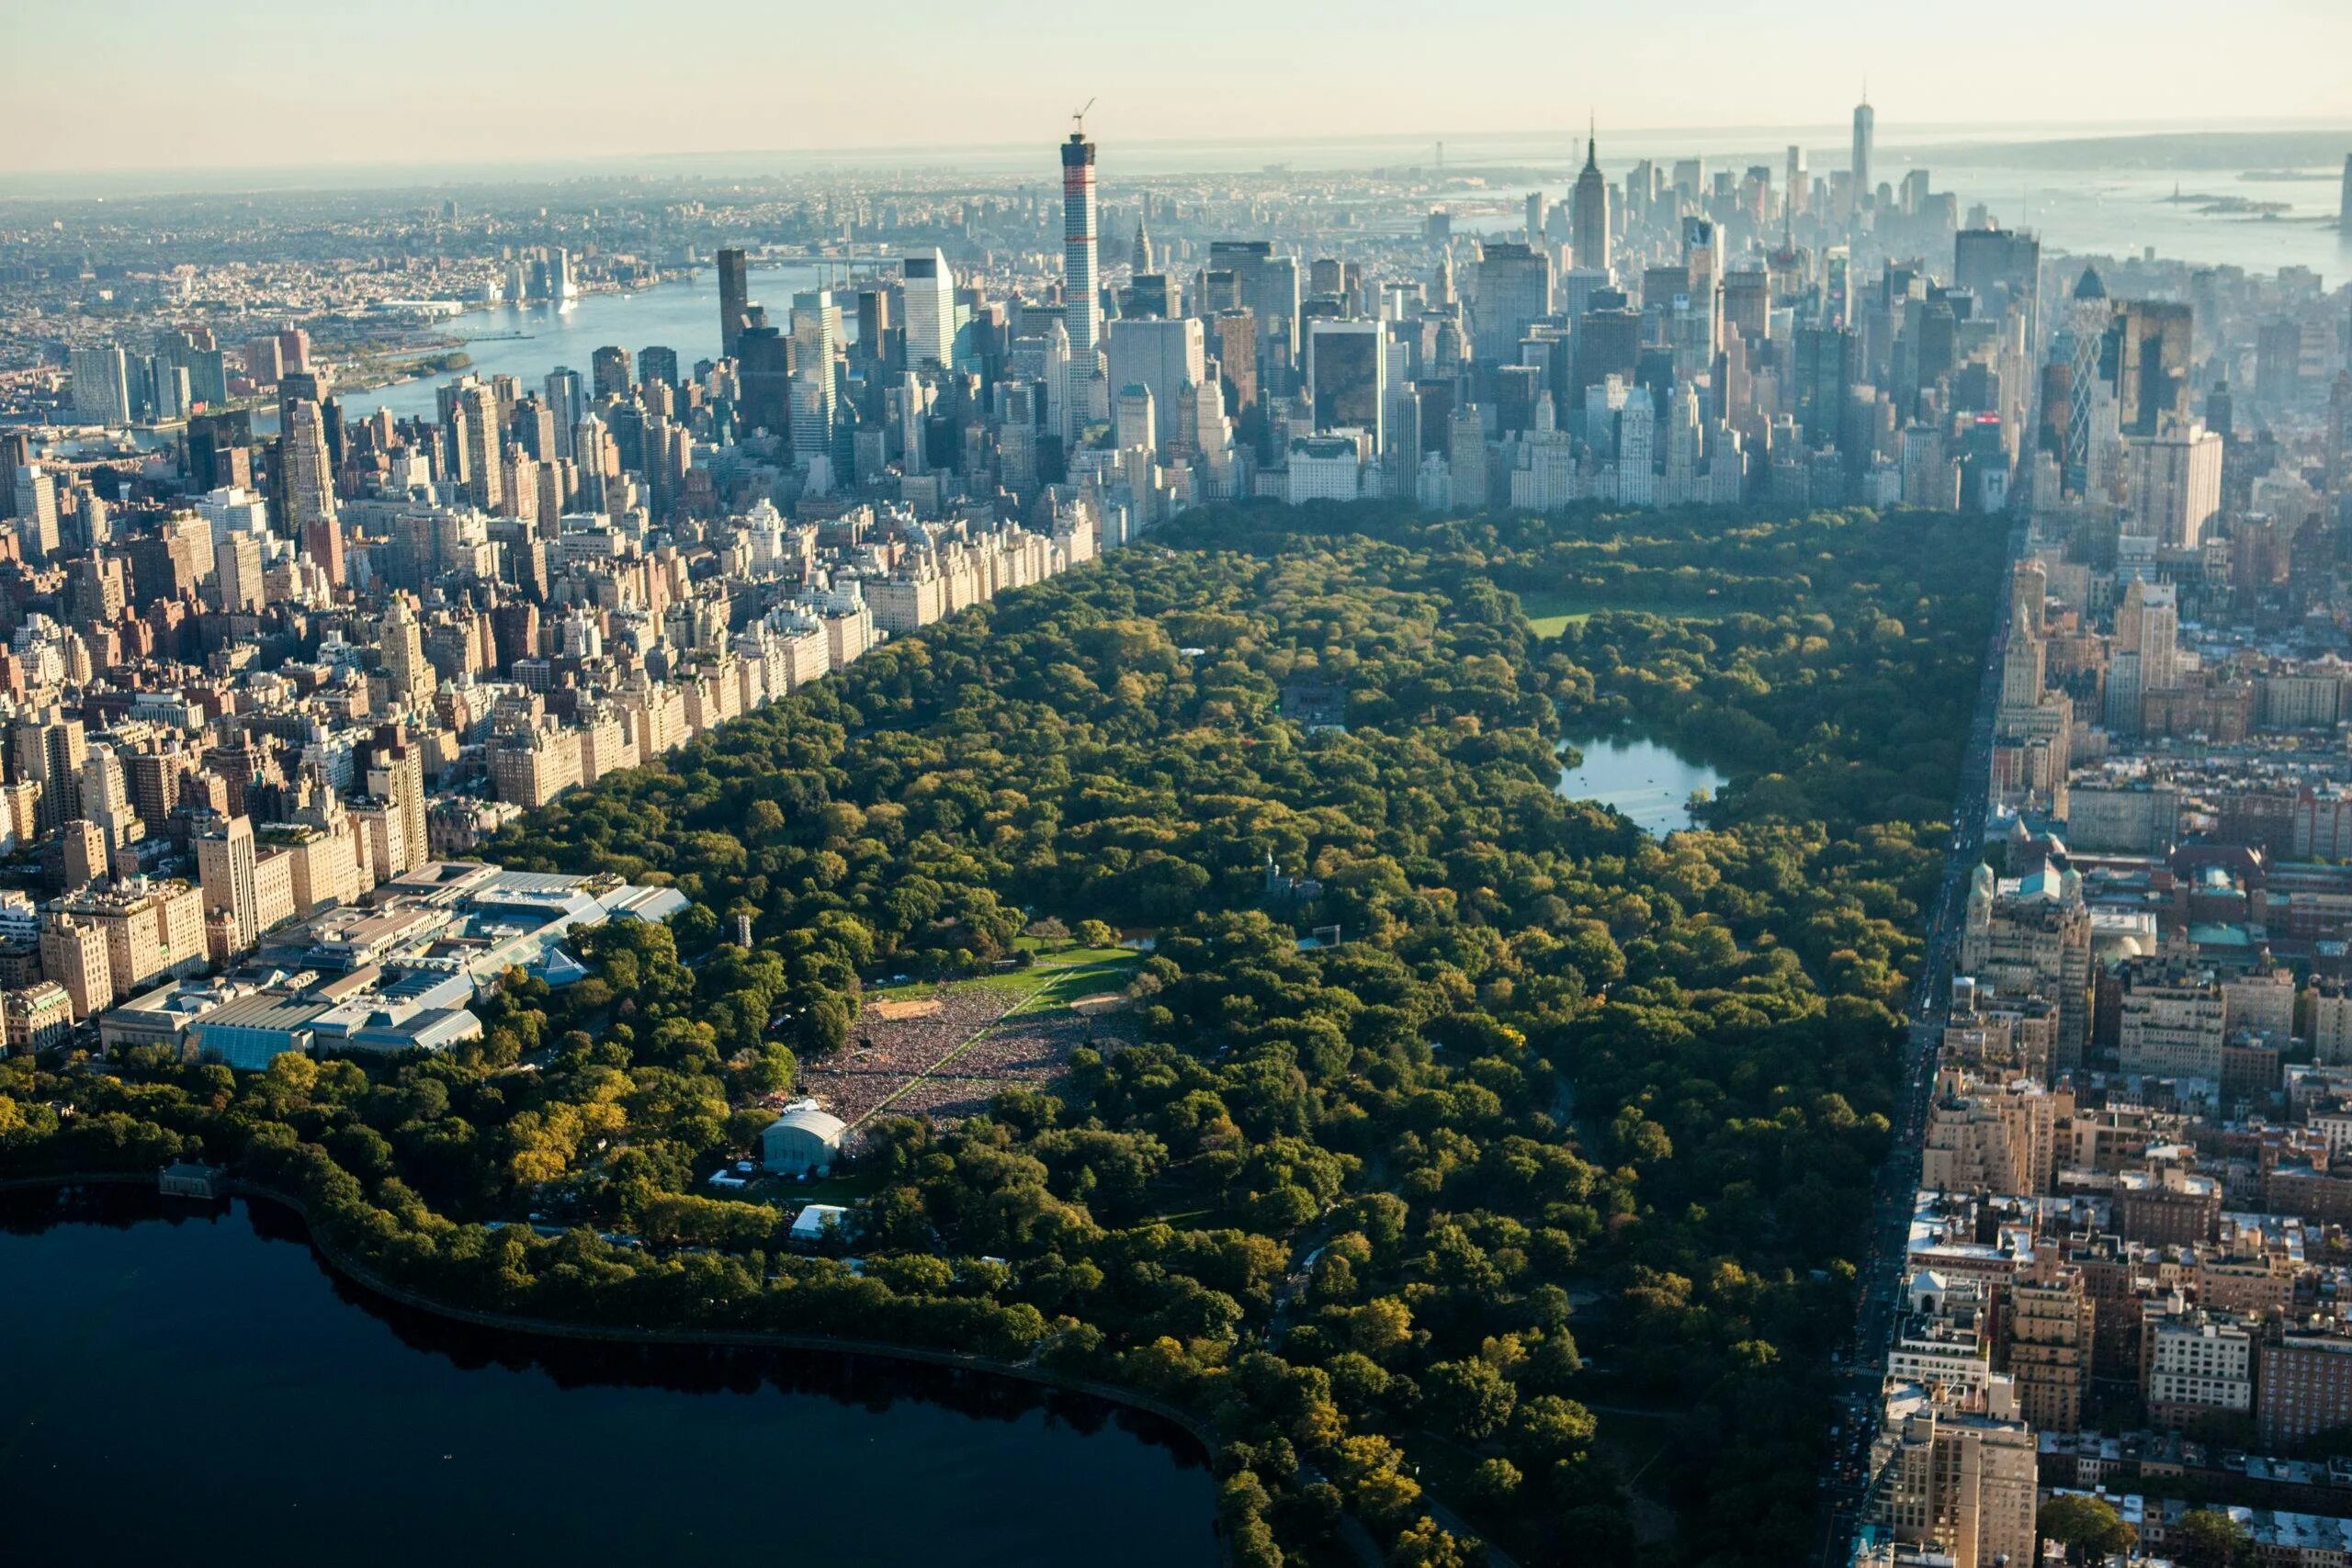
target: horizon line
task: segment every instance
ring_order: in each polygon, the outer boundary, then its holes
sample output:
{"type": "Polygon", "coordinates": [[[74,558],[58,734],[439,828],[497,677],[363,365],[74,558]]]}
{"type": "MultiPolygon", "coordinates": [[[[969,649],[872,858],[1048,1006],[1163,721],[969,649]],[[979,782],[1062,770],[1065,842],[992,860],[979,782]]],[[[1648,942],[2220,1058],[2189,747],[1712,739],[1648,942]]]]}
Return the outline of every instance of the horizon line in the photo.
{"type": "MultiPolygon", "coordinates": [[[[183,180],[215,175],[225,176],[267,175],[594,168],[734,158],[902,159],[926,153],[998,153],[1034,145],[1024,139],[984,142],[917,141],[831,147],[728,147],[534,157],[372,158],[180,164],[18,165],[0,176],[0,188],[14,180],[122,179],[153,175],[183,180]]],[[[2218,117],[2188,123],[2178,118],[1904,122],[1900,140],[1879,139],[1882,150],[1938,145],[1920,138],[1956,132],[1980,132],[1997,144],[2000,131],[2016,131],[2018,146],[2101,138],[2096,132],[2143,138],[2352,130],[2352,118],[2218,117]]],[[[1149,136],[1116,141],[1110,145],[1144,149],[1366,145],[1377,143],[1542,140],[1557,136],[1567,148],[1587,134],[1573,125],[1523,130],[1426,130],[1315,135],[1149,136]]],[[[1848,132],[1841,121],[1621,125],[1612,129],[1616,138],[1667,135],[1733,136],[1754,133],[1817,133],[1837,140],[1848,132]]]]}

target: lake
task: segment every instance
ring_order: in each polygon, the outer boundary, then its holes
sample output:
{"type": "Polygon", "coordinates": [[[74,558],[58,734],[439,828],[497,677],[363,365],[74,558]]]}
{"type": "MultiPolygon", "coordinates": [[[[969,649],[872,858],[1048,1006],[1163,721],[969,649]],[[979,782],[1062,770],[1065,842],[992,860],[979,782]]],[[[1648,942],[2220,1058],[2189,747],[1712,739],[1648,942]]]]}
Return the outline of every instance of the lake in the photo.
{"type": "Polygon", "coordinates": [[[1611,738],[1571,742],[1583,755],[1579,766],[1562,768],[1557,789],[1566,797],[1594,800],[1621,813],[1655,838],[1694,826],[1687,803],[1695,789],[1720,790],[1726,779],[1706,765],[1688,761],[1657,741],[1635,738],[1611,738]]]}
{"type": "Polygon", "coordinates": [[[1192,1439],[1149,1417],[1005,1380],[841,1357],[600,1346],[493,1334],[367,1299],[325,1269],[291,1217],[270,1206],[172,1204],[135,1189],[0,1193],[0,1486],[9,1562],[164,1562],[187,1568],[318,1561],[356,1568],[436,1562],[625,1562],[933,1563],[1204,1568],[1216,1562],[1214,1483],[1192,1439]]]}

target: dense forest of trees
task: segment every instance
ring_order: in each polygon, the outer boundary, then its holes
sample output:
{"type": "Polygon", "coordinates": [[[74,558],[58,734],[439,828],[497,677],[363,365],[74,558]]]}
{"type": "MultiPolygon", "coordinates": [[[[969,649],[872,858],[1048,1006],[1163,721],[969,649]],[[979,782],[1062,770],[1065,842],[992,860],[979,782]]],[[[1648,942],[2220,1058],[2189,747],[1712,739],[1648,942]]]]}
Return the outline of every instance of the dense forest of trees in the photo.
{"type": "Polygon", "coordinates": [[[888,644],[841,676],[532,816],[496,847],[509,863],[673,882],[695,904],[670,929],[617,921],[588,938],[593,977],[559,992],[516,974],[486,1002],[481,1044],[429,1059],[279,1063],[257,1076],[142,1055],[107,1074],[0,1065],[0,1172],[140,1167],[194,1151],[305,1193],[337,1239],[401,1280],[455,1301],[584,1320],[842,1331],[979,1350],[1126,1382],[1203,1410],[1226,1437],[1220,1506],[1241,1563],[1341,1562],[1350,1515],[1400,1564],[1457,1562],[1472,1549],[1432,1521],[1422,1485],[1526,1562],[1783,1564],[1807,1553],[1827,1406],[1820,1362],[1849,1320],[1870,1171],[1887,1142],[1895,1039],[1997,582],[1976,521],[1941,514],[1682,513],[1438,521],[1363,506],[1208,509],[1106,560],[888,644]],[[759,1099],[852,1032],[863,985],[881,972],[975,973],[1045,917],[1156,934],[1133,988],[1141,1038],[950,1129],[884,1116],[867,1129],[862,1271],[783,1249],[779,1210],[698,1196],[697,1175],[756,1140],[759,1099]],[[1562,739],[1628,722],[1701,755],[1733,779],[1699,829],[1655,842],[1620,817],[1556,793],[1562,739]],[[1566,592],[1628,604],[1536,638],[1513,595],[1566,592]],[[1309,732],[1279,716],[1287,683],[1343,686],[1347,727],[1309,732]],[[1322,885],[1304,907],[1262,902],[1267,856],[1322,885]],[[532,1209],[579,1222],[558,1239],[482,1224],[532,1209]],[[1335,922],[1344,944],[1302,951],[1298,932],[1335,922]],[[752,950],[717,940],[752,912],[752,950]]]}

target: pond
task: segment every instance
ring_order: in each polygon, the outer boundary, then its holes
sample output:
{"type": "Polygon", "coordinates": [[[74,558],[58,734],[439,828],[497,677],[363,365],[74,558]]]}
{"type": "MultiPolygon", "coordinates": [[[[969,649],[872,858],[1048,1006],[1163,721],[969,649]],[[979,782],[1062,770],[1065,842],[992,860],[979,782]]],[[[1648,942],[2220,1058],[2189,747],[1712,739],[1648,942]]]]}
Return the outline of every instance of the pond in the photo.
{"type": "Polygon", "coordinates": [[[131,1189],[0,1193],[0,1502],[10,1562],[168,1562],[182,1568],[320,1561],[348,1568],[429,1563],[864,1562],[1205,1568],[1216,1562],[1213,1482],[1193,1440],[1153,1418],[1007,1380],[836,1356],[616,1347],[498,1335],[365,1298],[325,1269],[292,1218],[268,1206],[172,1204],[131,1189]]]}
{"type": "Polygon", "coordinates": [[[1566,797],[1592,799],[1621,813],[1655,838],[1694,826],[1687,803],[1694,790],[1719,791],[1727,780],[1713,769],[1688,760],[1656,740],[1624,736],[1570,742],[1583,755],[1580,765],[1562,768],[1557,789],[1566,797]]]}

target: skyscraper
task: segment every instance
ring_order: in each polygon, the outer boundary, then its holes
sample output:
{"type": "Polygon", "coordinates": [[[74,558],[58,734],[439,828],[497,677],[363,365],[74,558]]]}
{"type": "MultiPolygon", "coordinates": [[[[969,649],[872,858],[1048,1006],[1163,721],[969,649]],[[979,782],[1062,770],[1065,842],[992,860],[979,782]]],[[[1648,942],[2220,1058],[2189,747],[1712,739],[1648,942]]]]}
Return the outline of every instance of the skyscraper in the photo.
{"type": "Polygon", "coordinates": [[[660,382],[675,389],[680,385],[679,361],[675,349],[659,345],[650,345],[640,350],[639,356],[639,374],[645,383],[660,382]]]}
{"type": "Polygon", "coordinates": [[[1065,322],[1075,375],[1085,376],[1092,374],[1101,325],[1095,163],[1096,149],[1080,130],[1074,130],[1061,148],[1065,229],[1065,322]]]}
{"type": "MultiPolygon", "coordinates": [[[[503,496],[502,468],[503,427],[496,393],[491,387],[478,383],[459,389],[458,406],[463,417],[459,423],[469,495],[474,505],[485,511],[497,511],[503,496]]],[[[606,350],[597,350],[600,360],[606,350]]]]}
{"type": "Polygon", "coordinates": [[[122,349],[110,344],[103,347],[73,350],[71,358],[74,406],[76,416],[93,423],[109,425],[128,424],[130,419],[127,366],[122,349]]]}
{"type": "MultiPolygon", "coordinates": [[[[2080,493],[2087,488],[2092,465],[2094,412],[2098,401],[2104,344],[2114,319],[2114,305],[2095,268],[2086,265],[2071,294],[2064,340],[2067,355],[2069,406],[2062,480],[2069,491],[2080,493]]],[[[2060,344],[2052,343],[2053,356],[2060,344]]]]}
{"type": "Polygon", "coordinates": [[[837,313],[830,289],[796,293],[791,312],[792,358],[789,423],[794,457],[802,468],[820,456],[831,458],[836,424],[837,401],[834,366],[837,313]]]}
{"type": "Polygon", "coordinates": [[[213,820],[195,835],[199,881],[208,915],[220,917],[229,929],[231,953],[241,953],[253,947],[260,933],[255,845],[251,819],[243,814],[213,820]]]}
{"type": "Polygon", "coordinates": [[[749,302],[746,254],[739,248],[722,248],[717,252],[722,352],[727,358],[736,356],[738,341],[743,329],[745,310],[749,302]]]}
{"type": "Polygon", "coordinates": [[[789,430],[789,380],[792,365],[792,345],[776,326],[769,325],[761,306],[747,306],[746,326],[739,340],[739,378],[741,394],[740,423],[746,432],[763,430],[781,435],[789,430]]]}
{"type": "Polygon", "coordinates": [[[1316,320],[1309,323],[1307,372],[1317,430],[1360,429],[1374,436],[1374,451],[1385,451],[1385,331],[1379,321],[1316,320]]]}
{"type": "Polygon", "coordinates": [[[2130,300],[2122,305],[2118,324],[2120,334],[2115,381],[2120,433],[2127,436],[2156,435],[2170,421],[2186,420],[2190,412],[2188,374],[2192,352],[2192,306],[2179,301],[2130,300]]]}
{"type": "Polygon", "coordinates": [[[1258,386],[1270,393],[1283,392],[1282,374],[1288,372],[1295,354],[1300,302],[1295,257],[1275,254],[1271,242],[1261,240],[1220,240],[1211,242],[1209,269],[1232,275],[1241,307],[1252,312],[1256,321],[1258,386]]]}
{"type": "Polygon", "coordinates": [[[336,507],[321,408],[316,402],[301,398],[288,407],[279,445],[281,510],[281,530],[298,539],[309,539],[315,525],[323,523],[332,526],[336,519],[336,507]]]}
{"type": "Polygon", "coordinates": [[[1163,441],[1176,439],[1182,431],[1176,416],[1184,388],[1200,383],[1205,375],[1205,327],[1199,319],[1189,318],[1169,319],[1155,318],[1120,319],[1110,323],[1106,348],[1111,382],[1125,392],[1130,386],[1142,385],[1150,389],[1159,432],[1163,441]]]}
{"type": "Polygon", "coordinates": [[[59,522],[54,479],[37,463],[19,465],[13,478],[14,519],[23,552],[33,560],[43,560],[57,551],[60,543],[59,522]]]}
{"type": "Polygon", "coordinates": [[[2001,229],[1972,229],[1960,231],[1955,238],[1954,283],[1976,295],[1978,312],[1997,311],[2003,298],[2024,317],[2026,347],[2031,352],[2039,343],[2039,307],[2040,243],[2034,236],[2001,229]]]}
{"type": "Polygon", "coordinates": [[[558,367],[548,374],[544,382],[545,400],[553,417],[555,427],[555,452],[558,457],[569,457],[574,455],[572,438],[573,429],[584,411],[581,377],[577,372],[566,367],[558,367]]]}
{"type": "Polygon", "coordinates": [[[420,707],[428,702],[436,687],[436,677],[424,652],[421,630],[410,598],[404,593],[394,594],[381,619],[379,646],[389,696],[394,704],[410,708],[420,707]]]}
{"type": "Polygon", "coordinates": [[[387,818],[399,823],[400,852],[388,858],[396,872],[405,872],[425,863],[429,854],[421,750],[406,741],[397,726],[386,726],[377,732],[366,777],[368,795],[385,803],[387,818]]]}
{"type": "Polygon", "coordinates": [[[1853,112],[1851,164],[1851,200],[1856,212],[1870,204],[1872,189],[1871,166],[1874,140],[1874,111],[1868,102],[1866,87],[1863,97],[1853,112]]]}
{"type": "Polygon", "coordinates": [[[1838,446],[1849,386],[1854,382],[1856,343],[1852,329],[1828,326],[1800,326],[1795,333],[1794,372],[1797,419],[1808,444],[1818,449],[1838,446]]]}
{"type": "Polygon", "coordinates": [[[2340,194],[2339,230],[2346,237],[2352,237],[2352,153],[2346,153],[2340,194]]]}
{"type": "Polygon", "coordinates": [[[608,345],[594,349],[592,358],[592,381],[594,395],[599,399],[608,396],[627,396],[631,385],[630,359],[628,351],[617,346],[608,345]]]}
{"type": "Polygon", "coordinates": [[[902,265],[908,369],[919,370],[930,364],[950,368],[954,362],[954,275],[943,252],[936,248],[907,256],[902,265]]]}
{"type": "Polygon", "coordinates": [[[1597,165],[1597,135],[1588,135],[1586,164],[1574,184],[1571,198],[1571,232],[1574,264],[1577,268],[1606,272],[1611,263],[1610,186],[1597,165]]]}
{"type": "Polygon", "coordinates": [[[1483,243],[1477,267],[1475,349],[1476,358],[1486,367],[1518,361],[1518,345],[1534,321],[1550,311],[1550,263],[1548,254],[1519,243],[1491,242],[1483,243]]]}

